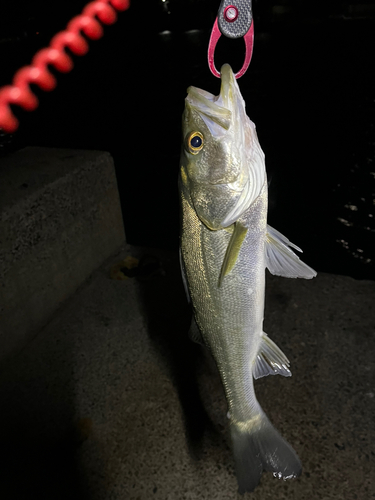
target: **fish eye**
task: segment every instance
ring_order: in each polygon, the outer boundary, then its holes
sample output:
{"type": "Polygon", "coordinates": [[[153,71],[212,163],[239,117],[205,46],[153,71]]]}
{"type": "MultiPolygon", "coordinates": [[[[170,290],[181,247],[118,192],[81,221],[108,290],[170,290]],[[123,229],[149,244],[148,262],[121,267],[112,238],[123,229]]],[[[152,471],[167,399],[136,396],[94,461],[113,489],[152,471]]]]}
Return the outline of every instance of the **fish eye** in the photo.
{"type": "Polygon", "coordinates": [[[202,150],[204,143],[204,138],[202,134],[199,132],[195,131],[190,134],[189,135],[187,139],[187,143],[190,153],[195,154],[202,150]]]}

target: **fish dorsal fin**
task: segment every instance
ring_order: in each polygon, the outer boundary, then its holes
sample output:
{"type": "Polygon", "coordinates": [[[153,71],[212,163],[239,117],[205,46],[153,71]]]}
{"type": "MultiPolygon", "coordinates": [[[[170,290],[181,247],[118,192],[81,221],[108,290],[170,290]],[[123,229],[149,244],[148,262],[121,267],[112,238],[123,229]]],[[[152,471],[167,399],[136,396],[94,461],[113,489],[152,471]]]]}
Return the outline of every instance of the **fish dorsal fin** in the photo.
{"type": "Polygon", "coordinates": [[[220,287],[223,279],[233,268],[236,262],[243,242],[247,233],[248,229],[239,222],[233,224],[234,227],[225,255],[220,274],[218,285],[220,287]]]}
{"type": "Polygon", "coordinates": [[[302,250],[291,242],[283,235],[267,224],[266,243],[265,247],[266,255],[266,266],[272,274],[285,277],[294,278],[301,278],[310,279],[316,276],[317,272],[301,261],[297,255],[292,251],[290,247],[294,248],[298,251],[302,252],[302,250]]]}
{"type": "Polygon", "coordinates": [[[258,353],[254,361],[253,372],[254,379],[257,379],[269,375],[275,375],[279,374],[283,376],[291,376],[291,372],[289,369],[290,364],[288,359],[285,355],[269,337],[263,331],[261,342],[258,353]]]}

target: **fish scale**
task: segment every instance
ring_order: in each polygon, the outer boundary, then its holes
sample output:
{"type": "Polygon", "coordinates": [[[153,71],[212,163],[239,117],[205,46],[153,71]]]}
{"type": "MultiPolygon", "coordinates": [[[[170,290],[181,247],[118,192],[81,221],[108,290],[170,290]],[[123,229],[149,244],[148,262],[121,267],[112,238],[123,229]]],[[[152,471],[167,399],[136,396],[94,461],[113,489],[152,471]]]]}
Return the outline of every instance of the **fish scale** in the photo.
{"type": "Polygon", "coordinates": [[[261,193],[255,204],[241,218],[244,223],[251,225],[253,231],[248,234],[241,249],[241,255],[232,273],[223,283],[222,287],[216,288],[225,252],[231,235],[226,231],[211,231],[203,225],[185,198],[182,204],[184,227],[182,232],[181,249],[191,290],[195,317],[205,342],[209,347],[214,357],[223,380],[230,414],[237,421],[249,419],[249,410],[257,404],[252,385],[252,372],[251,361],[258,351],[262,333],[264,296],[255,291],[264,289],[265,272],[263,242],[266,225],[267,203],[267,185],[265,184],[261,193]],[[257,335],[248,335],[248,331],[257,332],[257,335]],[[255,290],[251,296],[247,293],[249,289],[255,290]]]}
{"type": "Polygon", "coordinates": [[[207,346],[211,352],[218,368],[225,392],[236,472],[240,493],[253,490],[259,482],[263,470],[272,471],[277,478],[289,479],[300,475],[301,466],[298,456],[272,425],[260,406],[255,396],[253,379],[276,374],[290,377],[289,362],[285,355],[263,331],[263,324],[266,266],[272,274],[288,277],[312,278],[316,273],[299,259],[292,249],[300,250],[284,236],[267,224],[267,183],[264,159],[254,125],[246,115],[244,103],[230,65],[224,65],[221,71],[222,81],[220,95],[216,96],[189,86],[183,118],[183,142],[179,183],[182,218],[180,244],[182,273],[187,293],[193,307],[194,317],[190,331],[191,338],[207,346]]]}

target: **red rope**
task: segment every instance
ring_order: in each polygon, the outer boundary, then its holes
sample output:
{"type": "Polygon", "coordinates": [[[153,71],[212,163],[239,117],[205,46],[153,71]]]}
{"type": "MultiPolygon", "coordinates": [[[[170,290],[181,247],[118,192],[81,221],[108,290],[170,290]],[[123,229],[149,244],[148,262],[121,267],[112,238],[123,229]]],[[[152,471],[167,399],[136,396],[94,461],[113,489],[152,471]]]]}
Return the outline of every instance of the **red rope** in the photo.
{"type": "Polygon", "coordinates": [[[96,17],[104,24],[113,24],[117,19],[116,10],[121,11],[128,9],[130,4],[130,0],[97,0],[85,5],[81,15],[74,17],[68,24],[66,30],[60,32],[53,37],[48,48],[43,48],[36,53],[31,64],[20,69],[15,73],[12,84],[0,88],[0,126],[6,133],[13,133],[18,127],[19,122],[11,111],[10,104],[15,104],[29,111],[33,110],[39,105],[38,100],[29,87],[30,83],[36,84],[45,91],[53,90],[57,84],[56,79],[48,69],[47,65],[51,63],[59,72],[69,72],[73,67],[73,61],[64,50],[67,46],[75,55],[85,55],[89,49],[87,40],[80,34],[81,30],[89,39],[99,39],[103,34],[103,29],[96,17]]]}

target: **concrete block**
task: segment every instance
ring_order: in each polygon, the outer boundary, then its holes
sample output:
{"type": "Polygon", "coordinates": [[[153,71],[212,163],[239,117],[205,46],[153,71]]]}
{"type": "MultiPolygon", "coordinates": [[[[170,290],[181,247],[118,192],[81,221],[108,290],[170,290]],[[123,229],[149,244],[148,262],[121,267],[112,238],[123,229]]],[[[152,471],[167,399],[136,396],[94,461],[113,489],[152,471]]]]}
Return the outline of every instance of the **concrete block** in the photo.
{"type": "Polygon", "coordinates": [[[0,160],[0,360],[23,347],[41,327],[45,325],[59,306],[111,255],[118,250],[125,240],[122,217],[113,160],[108,152],[28,147],[0,160]]]}

